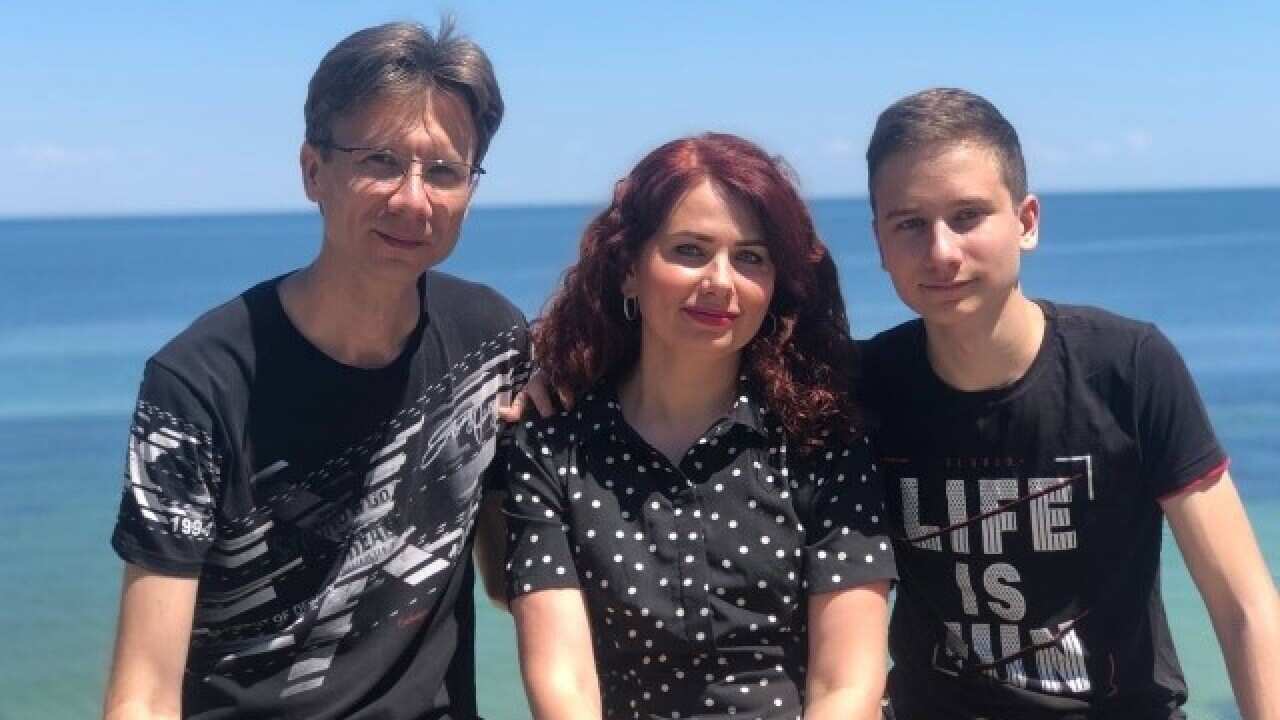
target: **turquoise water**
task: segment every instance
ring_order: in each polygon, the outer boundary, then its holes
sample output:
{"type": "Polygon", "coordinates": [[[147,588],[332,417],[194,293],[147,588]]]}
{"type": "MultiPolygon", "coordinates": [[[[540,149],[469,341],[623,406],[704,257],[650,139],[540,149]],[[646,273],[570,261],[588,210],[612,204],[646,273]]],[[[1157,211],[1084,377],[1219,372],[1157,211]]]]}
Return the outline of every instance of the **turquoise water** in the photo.
{"type": "MultiPolygon", "coordinates": [[[[319,229],[317,217],[297,215],[0,222],[0,539],[0,628],[9,651],[0,656],[0,720],[92,717],[97,710],[109,657],[119,582],[119,562],[107,545],[118,496],[127,420],[143,359],[202,311],[261,279],[305,263],[314,251],[319,229]]],[[[1219,434],[1233,456],[1233,468],[1274,576],[1280,566],[1280,426],[1280,298],[1273,289],[1280,266],[1280,190],[1192,193],[1050,195],[1044,198],[1045,220],[1040,248],[1023,265],[1028,293],[1067,302],[1087,302],[1158,322],[1182,350],[1200,385],[1219,434]]],[[[448,270],[496,286],[532,315],[576,249],[576,237],[592,207],[475,209],[448,270]]],[[[821,230],[838,257],[856,333],[862,337],[907,318],[878,266],[864,200],[820,200],[813,205],[821,230]]],[[[1206,614],[1171,541],[1165,555],[1165,597],[1193,697],[1188,710],[1194,720],[1238,717],[1206,614]]],[[[510,618],[482,607],[479,643],[481,704],[490,720],[527,718],[516,664],[510,618]]]]}

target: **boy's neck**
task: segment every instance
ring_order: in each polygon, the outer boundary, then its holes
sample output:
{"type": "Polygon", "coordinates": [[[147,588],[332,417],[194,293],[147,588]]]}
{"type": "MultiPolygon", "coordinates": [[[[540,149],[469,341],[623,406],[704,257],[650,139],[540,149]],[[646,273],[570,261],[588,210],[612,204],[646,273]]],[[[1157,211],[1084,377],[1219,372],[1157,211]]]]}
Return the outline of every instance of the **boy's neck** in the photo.
{"type": "Polygon", "coordinates": [[[928,358],[935,373],[947,384],[961,391],[972,392],[995,389],[1010,385],[1022,378],[1033,364],[1041,346],[1046,328],[1044,311],[1016,289],[1000,312],[993,318],[975,318],[971,322],[942,325],[925,321],[928,358]]]}

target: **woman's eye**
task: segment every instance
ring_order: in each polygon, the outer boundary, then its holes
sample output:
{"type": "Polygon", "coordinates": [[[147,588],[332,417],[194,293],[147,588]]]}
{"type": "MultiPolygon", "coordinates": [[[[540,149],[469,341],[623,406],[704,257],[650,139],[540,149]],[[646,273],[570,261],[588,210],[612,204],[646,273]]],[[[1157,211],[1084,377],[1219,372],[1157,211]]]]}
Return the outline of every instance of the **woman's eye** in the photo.
{"type": "Polygon", "coordinates": [[[674,249],[675,253],[683,256],[692,257],[699,257],[702,253],[701,248],[696,245],[688,243],[684,243],[677,245],[674,249]]]}
{"type": "Polygon", "coordinates": [[[751,264],[762,264],[767,261],[763,254],[756,251],[748,250],[738,252],[738,258],[744,262],[751,264]]]}
{"type": "Polygon", "coordinates": [[[923,221],[918,218],[908,218],[901,221],[895,225],[895,230],[906,232],[916,230],[923,226],[923,221]]]}

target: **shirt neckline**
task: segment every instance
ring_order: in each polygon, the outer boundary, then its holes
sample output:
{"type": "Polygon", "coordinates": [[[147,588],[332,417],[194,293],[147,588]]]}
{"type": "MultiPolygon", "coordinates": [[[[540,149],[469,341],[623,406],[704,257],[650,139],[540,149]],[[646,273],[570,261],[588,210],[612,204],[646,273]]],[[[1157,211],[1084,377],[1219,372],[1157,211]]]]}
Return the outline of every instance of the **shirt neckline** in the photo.
{"type": "Polygon", "coordinates": [[[395,359],[383,367],[373,368],[363,368],[342,363],[315,346],[295,325],[285,310],[279,294],[279,284],[293,272],[275,277],[265,283],[264,291],[267,296],[267,305],[277,324],[290,336],[292,343],[310,360],[333,369],[348,376],[373,378],[402,369],[417,352],[429,320],[428,305],[425,290],[425,272],[416,283],[420,304],[420,313],[417,323],[406,339],[403,347],[395,359]]]}
{"type": "MultiPolygon", "coordinates": [[[[757,399],[758,394],[744,375],[740,375],[738,381],[734,403],[727,412],[715,420],[700,437],[705,437],[719,429],[721,434],[729,431],[734,426],[738,426],[767,440],[770,433],[764,417],[770,411],[757,399]]],[[[626,419],[622,412],[615,382],[602,381],[584,396],[581,410],[583,419],[590,421],[590,427],[598,431],[614,424],[620,424],[630,429],[639,437],[643,438],[626,419]]]]}
{"type": "Polygon", "coordinates": [[[1057,308],[1052,302],[1037,298],[1032,300],[1043,310],[1045,326],[1040,345],[1031,364],[1022,376],[1010,384],[996,388],[973,391],[961,390],[949,384],[938,375],[928,358],[926,329],[923,320],[918,320],[914,339],[917,349],[916,355],[932,392],[943,397],[953,403],[965,406],[982,406],[987,407],[1004,403],[1016,398],[1032,386],[1047,365],[1053,337],[1057,330],[1057,308]]]}

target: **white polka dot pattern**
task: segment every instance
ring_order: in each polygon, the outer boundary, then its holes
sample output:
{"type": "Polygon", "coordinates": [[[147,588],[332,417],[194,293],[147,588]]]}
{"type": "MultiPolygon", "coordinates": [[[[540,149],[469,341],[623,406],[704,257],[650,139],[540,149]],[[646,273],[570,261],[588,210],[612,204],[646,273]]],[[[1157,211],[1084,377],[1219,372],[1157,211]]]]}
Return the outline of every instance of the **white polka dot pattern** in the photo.
{"type": "Polygon", "coordinates": [[[507,512],[509,521],[508,592],[511,596],[556,587],[582,587],[587,598],[606,718],[695,717],[791,718],[801,715],[806,647],[804,636],[808,595],[896,577],[892,551],[880,525],[884,494],[871,466],[870,449],[859,439],[847,451],[804,454],[788,444],[778,421],[744,392],[729,416],[714,424],[674,466],[626,424],[611,390],[589,393],[572,412],[518,426],[509,459],[507,512]],[[868,474],[871,482],[849,482],[868,474]]]}

